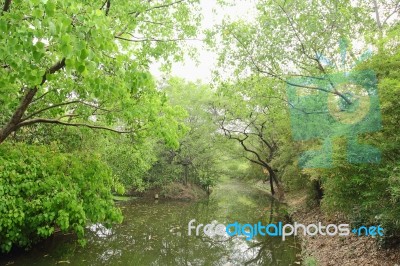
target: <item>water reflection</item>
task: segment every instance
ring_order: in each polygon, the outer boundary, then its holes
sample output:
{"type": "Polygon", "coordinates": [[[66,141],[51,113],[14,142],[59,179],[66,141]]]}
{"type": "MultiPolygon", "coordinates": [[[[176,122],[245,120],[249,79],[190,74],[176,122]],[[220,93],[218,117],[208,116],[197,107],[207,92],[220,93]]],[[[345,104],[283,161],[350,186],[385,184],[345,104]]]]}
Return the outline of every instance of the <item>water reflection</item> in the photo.
{"type": "Polygon", "coordinates": [[[237,221],[241,223],[256,223],[260,221],[264,224],[282,221],[281,206],[260,191],[249,188],[239,181],[233,181],[215,189],[209,200],[195,203],[178,202],[148,201],[139,200],[127,202],[120,204],[124,214],[124,223],[109,230],[100,224],[95,224],[89,227],[87,234],[88,242],[84,249],[78,245],[69,237],[56,238],[36,247],[31,252],[12,256],[0,261],[5,262],[13,261],[15,265],[53,265],[61,261],[76,265],[190,265],[295,265],[298,248],[292,238],[283,242],[280,238],[256,236],[250,241],[246,241],[244,236],[231,237],[215,235],[210,237],[202,234],[198,236],[188,236],[188,222],[195,218],[197,224],[217,223],[227,224],[237,221]]]}
{"type": "Polygon", "coordinates": [[[103,238],[112,235],[112,229],[107,228],[100,223],[96,223],[89,226],[88,229],[92,232],[94,232],[97,236],[103,238]]]}

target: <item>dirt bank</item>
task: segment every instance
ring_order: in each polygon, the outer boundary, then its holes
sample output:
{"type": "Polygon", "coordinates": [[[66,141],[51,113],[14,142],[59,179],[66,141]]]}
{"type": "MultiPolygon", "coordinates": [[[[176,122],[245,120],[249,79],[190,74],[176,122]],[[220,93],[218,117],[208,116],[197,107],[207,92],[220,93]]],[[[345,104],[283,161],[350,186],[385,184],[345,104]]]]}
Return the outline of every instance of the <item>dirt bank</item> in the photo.
{"type": "Polygon", "coordinates": [[[181,183],[177,182],[173,182],[160,187],[152,188],[142,192],[131,191],[127,194],[130,196],[153,199],[157,197],[161,200],[164,199],[189,201],[202,199],[207,197],[207,193],[200,187],[194,184],[190,184],[185,185],[181,183]]]}
{"type": "MultiPolygon", "coordinates": [[[[387,250],[379,248],[374,238],[368,237],[361,237],[353,236],[343,237],[333,236],[335,237],[318,235],[314,237],[308,237],[300,236],[302,244],[303,265],[309,266],[313,265],[328,266],[338,265],[345,266],[361,265],[392,266],[400,266],[400,248],[389,249],[387,250]]],[[[313,208],[307,207],[305,193],[298,193],[294,195],[292,194],[287,195],[286,200],[289,206],[293,222],[308,224],[321,222],[323,224],[331,224],[350,223],[337,216],[333,217],[328,217],[322,213],[318,207],[313,208]]]]}

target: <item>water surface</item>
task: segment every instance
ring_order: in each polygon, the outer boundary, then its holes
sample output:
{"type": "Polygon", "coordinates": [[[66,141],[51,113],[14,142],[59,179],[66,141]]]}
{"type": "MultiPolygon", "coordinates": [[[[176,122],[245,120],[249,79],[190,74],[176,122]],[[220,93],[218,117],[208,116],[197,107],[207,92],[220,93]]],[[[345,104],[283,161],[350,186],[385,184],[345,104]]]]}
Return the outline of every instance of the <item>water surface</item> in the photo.
{"type": "Polygon", "coordinates": [[[245,236],[225,237],[216,236],[210,237],[202,234],[198,236],[188,236],[188,222],[193,219],[197,219],[195,224],[220,223],[227,224],[237,221],[241,223],[256,223],[260,221],[264,224],[274,222],[285,221],[285,208],[277,203],[262,191],[251,187],[238,180],[231,180],[220,184],[211,195],[209,199],[193,203],[188,202],[170,201],[137,200],[119,203],[124,215],[124,222],[109,229],[97,224],[90,226],[87,230],[87,244],[84,248],[77,244],[73,235],[59,235],[37,245],[30,252],[20,252],[5,256],[0,260],[0,264],[25,265],[53,265],[57,264],[74,265],[219,265],[299,265],[299,246],[292,237],[283,242],[279,237],[257,236],[250,241],[245,240],[245,236]]]}

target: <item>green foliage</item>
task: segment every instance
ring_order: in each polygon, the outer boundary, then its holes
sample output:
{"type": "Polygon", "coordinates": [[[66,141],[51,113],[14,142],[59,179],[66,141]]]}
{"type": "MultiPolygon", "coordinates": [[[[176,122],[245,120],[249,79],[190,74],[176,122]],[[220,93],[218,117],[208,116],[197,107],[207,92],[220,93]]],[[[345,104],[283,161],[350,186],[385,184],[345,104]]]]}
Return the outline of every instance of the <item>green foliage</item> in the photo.
{"type": "MultiPolygon", "coordinates": [[[[134,188],[138,191],[142,191],[150,185],[146,181],[146,175],[154,163],[157,159],[156,147],[157,143],[154,139],[148,139],[144,140],[140,143],[132,143],[132,140],[124,136],[117,136],[111,137],[110,135],[102,144],[102,157],[104,162],[110,167],[115,178],[120,181],[126,189],[134,188]]],[[[118,194],[124,194],[119,192],[118,192],[118,194]]]]}
{"type": "MultiPolygon", "coordinates": [[[[341,66],[341,56],[335,49],[339,40],[345,38],[363,40],[365,32],[375,26],[368,10],[352,4],[349,0],[332,1],[305,1],[261,0],[256,2],[256,19],[247,21],[233,21],[225,20],[218,29],[222,39],[222,43],[215,43],[215,48],[218,52],[222,73],[227,72],[230,79],[247,77],[253,73],[257,73],[283,81],[292,76],[313,76],[331,73],[341,66]],[[333,66],[327,66],[318,55],[322,55],[329,59],[333,66]],[[320,59],[321,66],[317,63],[320,59]]],[[[353,63],[354,58],[348,56],[346,64],[353,63]]],[[[352,51],[356,58],[360,50],[352,51]]],[[[210,37],[216,39],[212,34],[210,37]]]]}
{"type": "Polygon", "coordinates": [[[280,177],[289,189],[300,189],[321,183],[324,190],[322,206],[328,212],[344,212],[356,223],[381,223],[386,229],[387,236],[394,236],[400,239],[399,184],[399,129],[400,76],[399,21],[397,17],[397,3],[389,1],[283,1],[261,0],[256,3],[256,19],[247,21],[226,19],[212,32],[208,32],[208,41],[218,53],[219,61],[216,78],[222,100],[220,103],[235,137],[244,135],[243,127],[248,129],[246,139],[250,147],[264,158],[268,158],[271,153],[250,135],[258,132],[255,124],[266,121],[265,138],[277,142],[277,149],[268,161],[278,172],[280,177]],[[329,106],[335,104],[333,100],[321,101],[325,98],[335,98],[340,93],[351,98],[356,94],[350,94],[335,84],[337,77],[354,77],[353,83],[370,84],[367,74],[377,74],[379,102],[374,90],[368,90],[368,95],[364,91],[360,94],[370,105],[365,105],[354,97],[354,105],[344,104],[343,98],[336,102],[338,112],[310,123],[316,115],[311,115],[309,120],[294,119],[289,127],[289,110],[296,108],[294,96],[283,91],[286,86],[296,88],[296,96],[305,96],[305,103],[315,96],[316,101],[306,106],[332,113],[329,106]],[[375,112],[375,117],[364,117],[363,124],[357,129],[347,125],[351,121],[338,119],[344,109],[355,116],[357,110],[375,112]],[[357,142],[375,147],[383,154],[380,164],[359,164],[356,159],[376,157],[373,149],[353,149],[346,144],[353,134],[352,145],[357,142]],[[314,156],[316,164],[310,165],[308,169],[300,170],[298,156],[301,152],[320,149],[322,145],[322,152],[308,153],[314,156]],[[324,144],[320,140],[324,134],[315,134],[322,131],[331,137],[324,144]],[[382,117],[382,130],[378,123],[368,123],[375,118],[380,121],[379,112],[382,117]],[[363,52],[372,47],[376,55],[368,59],[371,54],[363,52]],[[305,84],[292,82],[301,79],[311,81],[305,84]],[[349,156],[353,158],[352,165],[348,161],[349,156]],[[260,110],[269,110],[262,115],[260,110]],[[330,156],[333,152],[332,165],[330,156]],[[337,120],[341,126],[336,126],[337,120]],[[294,142],[296,138],[302,140],[294,142]]]}
{"type": "Polygon", "coordinates": [[[44,146],[20,144],[4,144],[0,146],[0,237],[1,251],[5,252],[10,250],[13,246],[27,247],[39,240],[48,237],[57,230],[65,232],[73,231],[83,241],[84,229],[87,223],[103,222],[108,226],[113,223],[122,221],[121,211],[114,206],[110,189],[115,185],[110,169],[102,163],[96,154],[74,153],[60,153],[55,142],[54,145],[44,146]]]}
{"type": "Polygon", "coordinates": [[[233,142],[228,144],[220,133],[214,120],[216,111],[212,109],[215,97],[215,93],[211,90],[209,86],[196,83],[187,82],[177,78],[171,78],[163,89],[171,104],[175,108],[180,108],[186,112],[187,116],[184,121],[187,128],[186,134],[180,138],[178,149],[171,149],[167,147],[160,146],[158,159],[149,173],[149,180],[156,184],[164,184],[172,181],[191,182],[201,186],[206,190],[215,185],[218,179],[225,174],[233,174],[226,167],[238,161],[229,158],[237,151],[232,147],[233,142]]]}
{"type": "Polygon", "coordinates": [[[289,180],[294,179],[286,169],[289,165],[294,167],[294,160],[295,152],[290,148],[295,146],[291,143],[290,128],[288,117],[288,109],[285,102],[285,86],[281,82],[256,74],[250,76],[236,81],[222,82],[218,88],[217,117],[221,133],[222,131],[227,139],[235,141],[240,148],[238,152],[245,160],[255,165],[248,168],[247,174],[253,178],[265,180],[272,179],[279,188],[282,188],[280,178],[289,186],[289,180]]]}
{"type": "Polygon", "coordinates": [[[206,162],[202,160],[202,156],[206,156],[211,154],[206,150],[212,147],[209,137],[213,131],[214,127],[206,113],[207,103],[210,98],[210,91],[204,86],[199,84],[187,83],[181,79],[173,78],[168,83],[163,90],[172,105],[185,110],[186,116],[185,125],[188,129],[186,133],[180,140],[179,149],[172,150],[163,148],[160,151],[160,159],[153,169],[152,176],[156,178],[160,178],[166,181],[180,181],[184,182],[191,181],[199,181],[202,169],[205,163],[210,162],[212,159],[206,162]]]}
{"type": "Polygon", "coordinates": [[[373,134],[366,134],[359,139],[364,143],[374,145],[381,150],[383,157],[381,163],[377,165],[356,165],[346,163],[345,146],[343,140],[337,142],[337,152],[335,158],[335,168],[328,170],[320,170],[319,175],[323,177],[325,194],[323,205],[327,210],[339,210],[348,214],[355,223],[381,223],[385,229],[385,243],[389,243],[395,238],[400,238],[400,218],[399,197],[400,185],[399,178],[400,156],[398,152],[400,149],[398,131],[398,123],[400,116],[399,106],[400,94],[400,74],[398,70],[400,66],[400,49],[397,47],[393,49],[387,49],[385,53],[380,53],[359,67],[365,69],[371,68],[377,73],[379,81],[378,85],[383,127],[381,131],[373,134]]]}
{"type": "Polygon", "coordinates": [[[152,1],[36,1],[12,1],[8,9],[0,13],[0,119],[0,172],[1,206],[0,242],[2,251],[8,251],[13,245],[25,247],[41,238],[49,237],[56,229],[76,232],[82,241],[85,223],[103,222],[107,224],[121,220],[121,212],[113,206],[111,191],[121,194],[129,187],[145,188],[144,176],[154,162],[158,143],[176,149],[185,130],[182,121],[184,114],[181,109],[170,107],[164,94],[157,89],[157,85],[149,70],[149,65],[157,61],[167,70],[171,62],[181,60],[184,53],[178,40],[196,36],[200,18],[196,10],[197,1],[152,1]],[[98,129],[121,132],[127,135],[117,136],[106,133],[94,133],[91,129],[98,129]],[[51,128],[45,124],[61,125],[51,128]],[[12,142],[8,138],[14,132],[12,142]]]}
{"type": "Polygon", "coordinates": [[[48,123],[75,126],[100,126],[119,131],[136,133],[145,129],[163,138],[171,145],[177,145],[177,125],[170,116],[174,113],[165,103],[165,96],[157,91],[154,80],[149,71],[149,65],[156,60],[167,67],[172,57],[175,61],[181,59],[184,51],[176,39],[183,39],[196,36],[199,17],[195,11],[196,1],[179,2],[164,1],[162,7],[152,1],[95,1],[87,2],[70,0],[66,1],[20,1],[12,2],[9,10],[0,14],[0,87],[5,88],[0,95],[0,141],[9,136],[9,132],[5,130],[9,125],[13,132],[22,127],[38,123],[48,123]],[[28,92],[33,95],[33,99],[27,98],[28,92]],[[27,106],[21,108],[21,101],[27,106]],[[10,123],[13,116],[16,120],[10,123]]]}
{"type": "MultiPolygon", "coordinates": [[[[150,71],[150,64],[158,62],[163,70],[169,70],[172,61],[182,60],[184,53],[179,41],[196,36],[200,20],[198,0],[184,1],[84,1],[66,0],[67,1],[12,1],[9,9],[0,13],[0,249],[7,252],[14,246],[26,247],[58,230],[75,232],[82,241],[86,224],[100,222],[109,225],[122,219],[120,210],[114,207],[112,193],[123,194],[125,189],[145,190],[151,186],[170,184],[175,181],[196,183],[208,191],[220,178],[235,177],[267,178],[262,167],[271,166],[287,189],[300,189],[322,183],[325,194],[321,205],[326,211],[343,211],[356,223],[382,223],[388,236],[400,237],[400,148],[398,132],[400,116],[400,72],[399,25],[396,19],[382,18],[381,25],[371,17],[372,1],[331,1],[259,0],[256,5],[256,19],[247,21],[223,21],[216,31],[207,31],[208,43],[214,46],[219,55],[215,90],[208,85],[186,82],[176,77],[158,85],[150,71]],[[322,142],[314,139],[293,142],[294,133],[289,117],[293,103],[285,92],[292,77],[319,77],[322,81],[317,86],[330,86],[326,81],[337,72],[372,70],[377,74],[383,129],[378,132],[359,135],[358,141],[380,148],[383,156],[380,165],[348,164],[345,134],[333,134],[333,168],[299,170],[297,157],[302,151],[319,148],[322,142]],[[370,43],[377,48],[379,54],[361,64],[357,59],[370,43]],[[119,135],[91,130],[100,129],[123,133],[119,135]],[[347,46],[348,56],[339,50],[347,46]],[[225,135],[239,142],[226,141],[225,135]],[[55,124],[60,126],[49,127],[45,124],[55,124]]],[[[328,115],[299,132],[309,137],[323,127],[329,129],[331,125],[322,123],[328,116],[333,122],[334,118],[328,115]]],[[[389,1],[382,1],[380,16],[392,15],[389,1]]],[[[337,96],[340,91],[331,83],[332,88],[317,97],[328,98],[326,92],[337,96]]],[[[341,100],[338,107],[354,111],[361,103],[350,106],[341,100]]],[[[299,94],[311,94],[316,87],[303,87],[299,94]]],[[[322,152],[315,160],[321,164],[327,161],[327,155],[322,152]]],[[[317,100],[314,107],[326,104],[317,100]]],[[[305,121],[297,120],[294,125],[302,125],[305,121]]],[[[341,133],[349,133],[350,127],[343,129],[341,133]]]]}

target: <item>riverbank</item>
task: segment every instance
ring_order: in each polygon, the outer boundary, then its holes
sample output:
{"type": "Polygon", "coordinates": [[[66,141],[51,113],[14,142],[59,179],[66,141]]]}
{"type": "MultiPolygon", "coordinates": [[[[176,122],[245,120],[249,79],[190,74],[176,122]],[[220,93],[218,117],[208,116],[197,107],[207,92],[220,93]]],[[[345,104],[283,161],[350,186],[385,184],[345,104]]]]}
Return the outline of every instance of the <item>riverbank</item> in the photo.
{"type": "MultiPolygon", "coordinates": [[[[364,265],[391,266],[400,265],[400,248],[390,249],[386,250],[378,247],[374,238],[366,237],[358,237],[352,235],[348,237],[333,237],[327,236],[305,237],[300,235],[302,249],[303,265],[308,266],[316,265],[321,266],[329,266],[338,265],[345,266],[364,265]]],[[[321,222],[323,224],[333,224],[350,223],[338,215],[329,217],[322,212],[319,207],[307,207],[307,197],[305,192],[287,193],[286,199],[293,222],[308,224],[321,222]]]]}
{"type": "Polygon", "coordinates": [[[207,198],[207,192],[197,185],[189,183],[185,185],[179,182],[172,182],[167,184],[160,187],[154,187],[140,192],[133,190],[127,193],[127,196],[132,197],[147,199],[174,200],[191,201],[195,201],[207,198]]]}

